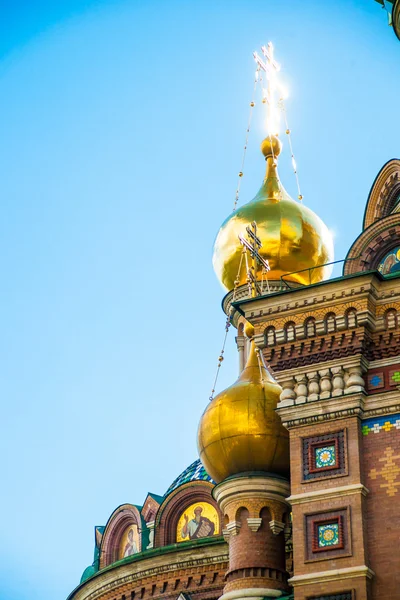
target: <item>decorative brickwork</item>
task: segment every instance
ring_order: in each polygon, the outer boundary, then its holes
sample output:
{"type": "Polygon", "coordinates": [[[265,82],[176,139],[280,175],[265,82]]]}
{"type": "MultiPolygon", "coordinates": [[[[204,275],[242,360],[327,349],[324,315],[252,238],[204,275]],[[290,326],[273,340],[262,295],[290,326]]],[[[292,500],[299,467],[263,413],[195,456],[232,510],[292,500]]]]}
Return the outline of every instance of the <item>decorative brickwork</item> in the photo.
{"type": "Polygon", "coordinates": [[[346,430],[329,433],[302,439],[302,461],[303,481],[311,481],[322,478],[347,475],[346,430]]]}
{"type": "Polygon", "coordinates": [[[378,173],[370,191],[365,212],[363,227],[364,230],[377,221],[388,216],[394,208],[398,195],[400,192],[399,186],[400,182],[400,160],[396,159],[392,159],[387,162],[378,173]]]}
{"type": "Polygon", "coordinates": [[[384,367],[372,369],[369,370],[367,376],[367,389],[370,394],[379,393],[394,389],[400,385],[400,362],[399,364],[391,365],[384,367]]]}
{"type": "Polygon", "coordinates": [[[355,597],[352,591],[347,591],[349,592],[345,592],[338,594],[319,596],[313,596],[308,598],[307,600],[355,600],[355,597]]]}
{"type": "Polygon", "coordinates": [[[399,592],[400,588],[399,553],[400,512],[399,508],[400,494],[400,414],[386,417],[387,426],[380,420],[370,419],[363,424],[368,426],[368,433],[362,436],[364,469],[366,477],[365,484],[370,491],[367,503],[367,530],[368,550],[371,568],[376,573],[372,581],[372,600],[397,600],[400,596],[399,592]]]}
{"type": "Polygon", "coordinates": [[[400,414],[390,415],[388,414],[381,417],[377,417],[366,419],[362,422],[362,432],[364,436],[369,436],[367,435],[373,434],[389,432],[393,430],[396,430],[400,432],[400,414]]]}
{"type": "Polygon", "coordinates": [[[391,249],[399,245],[400,239],[400,213],[393,213],[385,218],[375,222],[367,229],[363,231],[354,243],[347,256],[347,261],[344,267],[344,274],[346,275],[377,269],[380,262],[391,249]]]}
{"type": "Polygon", "coordinates": [[[308,561],[334,558],[351,554],[351,545],[349,537],[349,509],[345,509],[332,511],[330,512],[309,514],[305,515],[306,556],[308,561]]]}

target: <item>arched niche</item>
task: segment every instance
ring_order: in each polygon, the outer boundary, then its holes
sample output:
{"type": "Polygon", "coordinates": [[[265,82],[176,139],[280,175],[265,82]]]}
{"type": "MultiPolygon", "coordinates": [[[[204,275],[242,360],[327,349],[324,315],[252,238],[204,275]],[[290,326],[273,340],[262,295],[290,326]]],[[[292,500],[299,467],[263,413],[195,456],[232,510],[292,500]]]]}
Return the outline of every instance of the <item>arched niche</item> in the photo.
{"type": "Polygon", "coordinates": [[[138,553],[142,551],[143,522],[138,507],[128,504],[124,504],[117,508],[110,517],[107,524],[104,532],[100,549],[100,568],[107,566],[119,560],[138,553]]]}
{"type": "Polygon", "coordinates": [[[187,529],[185,538],[178,534],[178,525],[180,530],[184,526],[185,522],[184,516],[186,513],[188,520],[188,530],[189,528],[189,521],[196,519],[199,513],[195,514],[196,508],[201,508],[200,519],[207,520],[214,524],[214,529],[209,523],[205,522],[203,528],[197,533],[204,537],[212,537],[221,534],[222,529],[223,517],[217,504],[213,498],[211,492],[214,486],[208,482],[191,482],[181,486],[175,490],[165,499],[158,512],[155,525],[155,547],[165,546],[183,541],[190,541],[191,537],[187,529]]]}

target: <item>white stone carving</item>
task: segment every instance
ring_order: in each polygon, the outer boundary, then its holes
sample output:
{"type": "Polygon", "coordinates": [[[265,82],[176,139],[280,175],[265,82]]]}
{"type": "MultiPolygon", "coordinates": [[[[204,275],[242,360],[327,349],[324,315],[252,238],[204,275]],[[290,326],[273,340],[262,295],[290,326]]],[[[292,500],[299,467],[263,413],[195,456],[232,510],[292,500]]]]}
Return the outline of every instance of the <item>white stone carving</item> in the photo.
{"type": "Polygon", "coordinates": [[[278,535],[281,531],[283,531],[285,527],[285,523],[284,523],[280,521],[273,520],[269,522],[270,528],[274,535],[278,535]]]}
{"type": "Polygon", "coordinates": [[[249,517],[247,520],[248,525],[251,530],[251,531],[256,532],[260,528],[262,523],[262,519],[261,517],[257,517],[253,518],[249,517]]]}
{"type": "Polygon", "coordinates": [[[365,392],[365,384],[362,376],[363,370],[361,365],[340,365],[327,367],[321,369],[315,368],[309,372],[291,375],[282,373],[282,380],[278,376],[278,380],[282,388],[278,408],[283,408],[315,401],[328,399],[354,393],[365,392]]]}

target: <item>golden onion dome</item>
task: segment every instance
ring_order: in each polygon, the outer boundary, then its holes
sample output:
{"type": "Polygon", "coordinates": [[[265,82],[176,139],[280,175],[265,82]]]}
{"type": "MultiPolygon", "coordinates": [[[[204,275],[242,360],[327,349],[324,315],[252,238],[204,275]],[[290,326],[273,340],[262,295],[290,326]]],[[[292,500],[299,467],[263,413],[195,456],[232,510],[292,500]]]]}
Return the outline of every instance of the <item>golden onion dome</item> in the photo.
{"type": "Polygon", "coordinates": [[[248,359],[245,367],[237,381],[230,387],[216,396],[208,405],[201,418],[198,431],[198,447],[200,458],[208,474],[218,483],[231,475],[249,471],[262,471],[287,476],[289,471],[289,448],[288,431],[284,428],[278,415],[275,411],[282,389],[268,371],[260,354],[260,364],[252,339],[248,359]]]}
{"type": "Polygon", "coordinates": [[[233,290],[236,278],[241,286],[246,283],[246,270],[243,266],[238,277],[242,246],[237,236],[244,234],[247,226],[254,221],[257,226],[257,234],[262,244],[260,255],[269,261],[270,269],[268,276],[269,281],[278,280],[285,275],[285,280],[305,285],[318,282],[328,278],[332,270],[331,266],[319,266],[333,261],[333,243],[332,236],[327,227],[315,213],[301,203],[293,200],[286,191],[280,181],[277,170],[277,157],[281,151],[281,141],[275,136],[269,136],[262,142],[261,149],[267,163],[266,174],[263,184],[255,198],[232,213],[223,223],[217,235],[214,246],[213,265],[218,278],[227,290],[233,290]]]}

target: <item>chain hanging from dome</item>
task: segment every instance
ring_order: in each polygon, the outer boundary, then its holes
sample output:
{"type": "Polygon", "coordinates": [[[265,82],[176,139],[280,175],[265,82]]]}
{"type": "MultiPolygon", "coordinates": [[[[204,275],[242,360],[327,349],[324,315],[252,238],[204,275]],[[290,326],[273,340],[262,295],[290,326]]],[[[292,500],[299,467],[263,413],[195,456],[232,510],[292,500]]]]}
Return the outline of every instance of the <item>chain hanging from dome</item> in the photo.
{"type": "MultiPolygon", "coordinates": [[[[315,213],[303,205],[298,174],[284,100],[287,95],[277,76],[281,66],[275,61],[273,45],[269,43],[261,48],[263,58],[254,51],[253,56],[257,64],[241,166],[232,214],[223,223],[215,240],[213,262],[216,273],[221,282],[232,294],[231,305],[226,318],[224,339],[210,396],[212,402],[224,356],[226,343],[234,310],[232,305],[237,298],[238,288],[247,284],[250,296],[264,294],[264,269],[259,273],[255,267],[254,252],[249,254],[254,259],[249,270],[247,253],[242,240],[244,229],[248,230],[250,224],[260,231],[258,253],[260,263],[267,264],[272,281],[279,280],[284,274],[290,281],[302,285],[317,282],[329,276],[326,264],[333,258],[333,249],[328,229],[315,213]],[[243,175],[257,87],[266,80],[266,87],[262,87],[262,103],[267,109],[266,127],[267,135],[260,146],[267,165],[263,186],[253,200],[238,208],[239,197],[243,175]],[[282,144],[278,137],[280,113],[283,114],[298,194],[298,202],[293,201],[281,183],[277,171],[277,158],[281,152],[282,144]],[[244,258],[246,262],[246,273],[242,274],[244,258]],[[305,280],[309,275],[310,281],[305,280]]],[[[267,290],[270,291],[267,277],[267,290]]]]}

